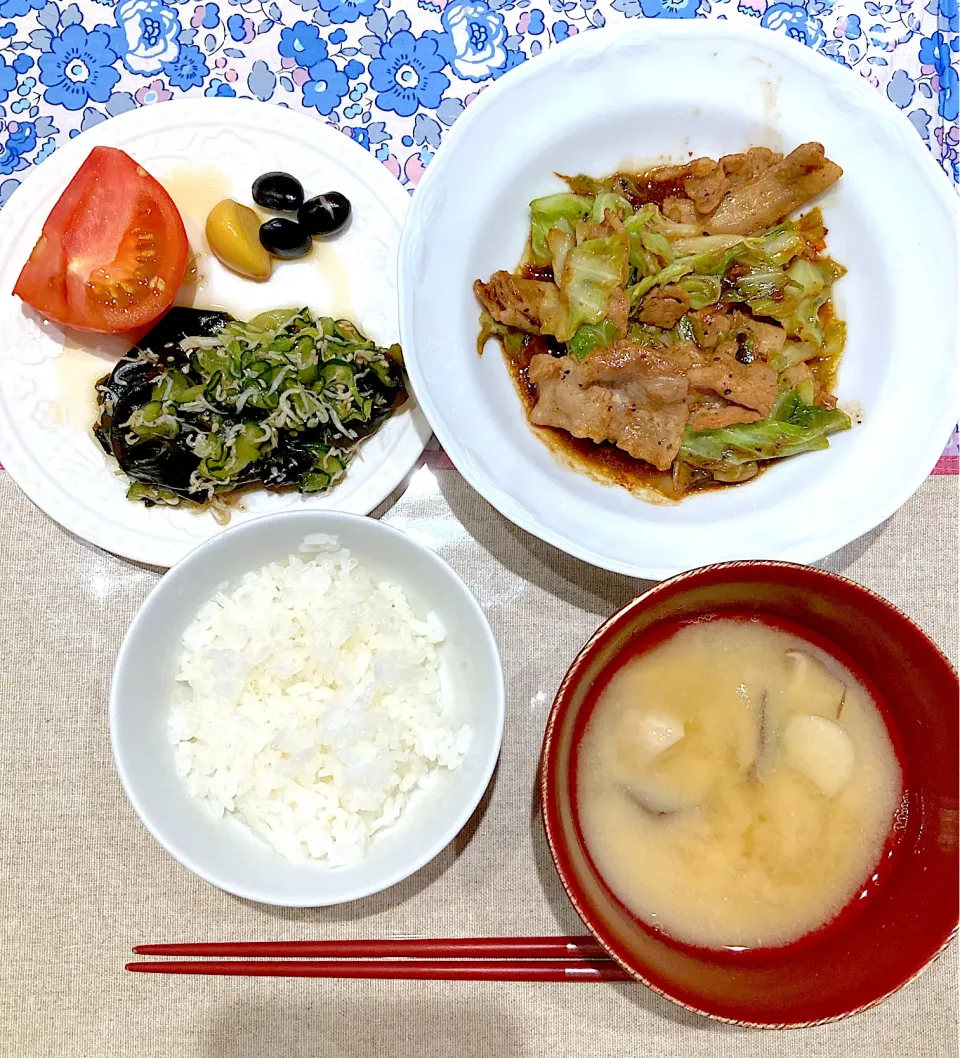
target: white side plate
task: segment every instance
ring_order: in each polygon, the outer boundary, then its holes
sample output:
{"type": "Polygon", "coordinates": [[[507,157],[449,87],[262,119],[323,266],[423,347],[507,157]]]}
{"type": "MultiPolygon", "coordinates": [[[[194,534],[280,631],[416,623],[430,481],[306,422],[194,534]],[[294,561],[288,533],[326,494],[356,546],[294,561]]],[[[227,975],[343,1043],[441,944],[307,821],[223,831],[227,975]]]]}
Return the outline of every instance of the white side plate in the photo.
{"type": "MultiPolygon", "coordinates": [[[[166,103],[118,116],[63,146],[28,178],[2,213],[0,228],[0,460],[31,500],[68,530],[105,549],[150,564],[167,567],[222,528],[209,513],[157,507],[149,509],[125,499],[127,483],[103,453],[89,429],[95,416],[94,379],[109,372],[126,343],[72,333],[41,319],[10,293],[52,206],[94,145],[121,147],[169,187],[181,210],[203,279],[194,302],[199,307],[224,309],[243,319],[270,308],[306,305],[319,314],[345,315],[381,345],[397,341],[396,253],[409,197],[380,163],[350,139],[302,112],[244,100],[200,99],[166,103]],[[342,236],[320,245],[303,261],[278,263],[270,280],[260,285],[233,275],[208,254],[201,234],[207,210],[223,196],[252,205],[250,185],[261,172],[273,169],[289,170],[300,179],[309,195],[337,189],[353,203],[352,223],[342,236]]],[[[367,514],[395,489],[420,454],[431,431],[412,400],[363,446],[340,485],[324,496],[251,492],[232,522],[283,510],[317,508],[367,514]]]]}

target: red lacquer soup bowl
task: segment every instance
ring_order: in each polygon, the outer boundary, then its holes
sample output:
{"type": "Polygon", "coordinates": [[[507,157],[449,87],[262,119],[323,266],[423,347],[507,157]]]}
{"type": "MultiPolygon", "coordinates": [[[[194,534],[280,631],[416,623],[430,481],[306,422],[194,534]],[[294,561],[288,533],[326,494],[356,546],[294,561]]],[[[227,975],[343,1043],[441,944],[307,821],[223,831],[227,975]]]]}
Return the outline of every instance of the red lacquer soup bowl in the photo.
{"type": "Polygon", "coordinates": [[[689,572],[659,584],[610,618],[580,652],[561,684],[548,721],[541,760],[540,797],[548,841],[563,885],[585,923],[613,957],[640,981],[682,1006],[713,1018],[762,1027],[804,1026],[840,1018],[875,1004],[914,978],[942,951],[956,931],[958,920],[958,718],[960,691],[953,667],[918,626],[882,598],[847,580],[813,568],[786,563],[757,561],[720,564],[689,572]],[[579,825],[576,800],[576,757],[598,691],[623,660],[679,622],[722,614],[749,614],[788,628],[827,648],[864,680],[886,716],[903,772],[904,797],[879,868],[834,922],[788,946],[747,951],[713,950],[682,944],[638,920],[614,896],[590,860],[579,825]]]}

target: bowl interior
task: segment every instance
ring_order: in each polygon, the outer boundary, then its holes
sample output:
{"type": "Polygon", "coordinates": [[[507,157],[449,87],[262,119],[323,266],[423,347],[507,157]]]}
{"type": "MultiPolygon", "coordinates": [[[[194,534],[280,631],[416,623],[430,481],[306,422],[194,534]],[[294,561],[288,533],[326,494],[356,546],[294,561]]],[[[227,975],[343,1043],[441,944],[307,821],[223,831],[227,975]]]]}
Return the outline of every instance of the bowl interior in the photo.
{"type": "Polygon", "coordinates": [[[162,579],[131,625],[121,648],[111,691],[110,714],[114,756],[125,790],[142,820],[168,851],[194,872],[227,891],[262,902],[293,906],[315,906],[337,903],[377,892],[409,875],[432,858],[456,835],[476,806],[488,782],[499,751],[503,720],[503,684],[497,648],[486,620],[469,591],[445,562],[401,533],[368,518],[318,511],[273,515],[246,523],[201,546],[162,579]],[[176,772],[167,730],[180,638],[201,605],[224,583],[235,583],[242,573],[296,553],[305,535],[320,532],[333,534],[359,559],[405,589],[419,617],[436,609],[448,633],[440,652],[443,676],[450,683],[455,723],[469,722],[475,734],[461,766],[453,772],[441,770],[435,784],[421,795],[396,824],[376,837],[363,863],[332,869],[319,862],[286,860],[234,819],[217,820],[204,804],[191,796],[176,772]]]}
{"type": "Polygon", "coordinates": [[[952,378],[956,323],[941,307],[955,300],[956,227],[946,184],[908,122],[848,72],[786,39],[728,24],[651,24],[582,35],[501,80],[467,109],[418,187],[401,245],[401,329],[407,363],[417,395],[439,439],[470,483],[515,523],[574,555],[610,569],[656,579],[706,563],[739,558],[778,558],[806,562],[821,557],[886,518],[920,483],[940,454],[954,421],[952,378]],[[564,466],[531,429],[495,342],[479,358],[475,353],[479,309],[472,290],[474,280],[517,265],[529,231],[529,200],[567,188],[554,173],[604,175],[624,166],[642,166],[704,154],[716,157],[759,144],[786,151],[808,140],[820,140],[844,170],[844,177],[822,198],[829,253],[849,269],[837,286],[838,309],[848,324],[848,343],[839,378],[840,402],[857,402],[867,411],[862,426],[831,438],[831,449],[785,461],[745,487],[700,494],[675,505],[650,503],[564,466]],[[919,433],[907,439],[896,425],[905,400],[916,400],[930,411],[919,433]],[[942,350],[919,374],[913,365],[919,325],[926,348],[942,350]],[[887,234],[893,224],[905,239],[894,248],[887,234]]]}
{"type": "Polygon", "coordinates": [[[626,967],[669,998],[709,1016],[760,1025],[801,1025],[840,1017],[876,1002],[914,976],[940,951],[956,928],[958,915],[958,684],[953,668],[920,629],[887,603],[857,585],[817,570],[777,563],[751,563],[720,566],[694,572],[658,586],[613,617],[578,656],[561,686],[547,728],[542,761],[541,798],[549,842],[564,885],[588,926],[626,967]],[[897,816],[898,842],[888,851],[882,879],[862,905],[844,912],[837,923],[788,947],[743,953],[717,952],[677,944],[637,920],[616,899],[596,871],[584,845],[577,820],[574,784],[576,753],[593,701],[592,689],[634,639],[650,633],[659,623],[725,611],[750,611],[792,623],[828,641],[865,673],[886,710],[904,775],[905,807],[897,816]]]}

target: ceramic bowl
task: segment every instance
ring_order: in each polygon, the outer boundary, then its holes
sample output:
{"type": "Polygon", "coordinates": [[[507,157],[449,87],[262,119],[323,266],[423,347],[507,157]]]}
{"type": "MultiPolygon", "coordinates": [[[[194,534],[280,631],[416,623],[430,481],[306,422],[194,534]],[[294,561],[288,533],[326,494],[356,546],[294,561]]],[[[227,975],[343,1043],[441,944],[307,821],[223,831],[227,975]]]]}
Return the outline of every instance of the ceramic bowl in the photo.
{"type": "Polygon", "coordinates": [[[562,682],[548,720],[541,761],[540,798],[549,845],[564,887],[585,923],[615,959],[640,981],[685,1008],[717,1019],[761,1027],[802,1026],[833,1020],[870,1007],[914,978],[941,952],[958,927],[958,682],[952,666],[920,628],[885,600],[848,580],[817,569],[780,562],[733,562],[702,568],[661,583],[620,610],[599,629],[578,655],[562,682]],[[891,724],[903,771],[904,799],[895,821],[895,836],[866,899],[855,898],[832,924],[787,947],[741,952],[711,950],[678,943],[635,918],[613,894],[590,860],[580,828],[576,800],[577,752],[602,679],[640,636],[650,635],[659,625],[728,611],[748,612],[796,626],[831,644],[863,674],[891,724]]]}
{"type": "Polygon", "coordinates": [[[238,525],[201,544],[159,581],[130,625],[118,654],[110,695],[110,732],[115,762],[124,790],[143,823],[168,852],[194,873],[234,895],[274,905],[313,906],[337,904],[378,892],[404,879],[435,857],[459,833],[483,796],[499,754],[504,718],[504,685],[497,646],[481,608],[463,582],[437,555],[402,532],[369,518],[327,511],[304,511],[271,515],[238,525]],[[448,682],[454,724],[470,723],[474,736],[462,764],[454,771],[441,770],[434,785],[395,824],[376,835],[363,862],[333,869],[319,861],[286,859],[234,819],[217,819],[204,803],[192,797],[177,773],[167,727],[181,637],[202,604],[225,583],[235,582],[244,573],[296,553],[306,535],[330,533],[361,562],[403,587],[420,617],[434,609],[448,633],[439,651],[442,677],[448,682]]]}
{"type": "Polygon", "coordinates": [[[643,18],[634,24],[579,34],[485,88],[448,133],[413,197],[400,248],[400,322],[405,361],[418,400],[446,452],[470,484],[515,524],[576,557],[617,572],[656,580],[711,562],[759,558],[812,563],[886,520],[926,480],[956,423],[957,368],[957,212],[949,183],[905,116],[861,77],[786,37],[745,23],[643,18]],[[717,157],[755,145],[786,152],[809,140],[820,141],[845,174],[819,201],[828,228],[827,251],[849,270],[834,292],[849,335],[838,378],[839,402],[862,408],[862,425],[831,437],[829,449],[785,460],[742,487],[704,491],[675,504],[649,502],[622,488],[602,483],[562,462],[532,429],[496,342],[476,355],[479,309],[472,283],[518,264],[530,229],[529,201],[566,188],[555,173],[603,175],[698,155],[717,157]],[[907,423],[904,409],[924,409],[907,423]]]}

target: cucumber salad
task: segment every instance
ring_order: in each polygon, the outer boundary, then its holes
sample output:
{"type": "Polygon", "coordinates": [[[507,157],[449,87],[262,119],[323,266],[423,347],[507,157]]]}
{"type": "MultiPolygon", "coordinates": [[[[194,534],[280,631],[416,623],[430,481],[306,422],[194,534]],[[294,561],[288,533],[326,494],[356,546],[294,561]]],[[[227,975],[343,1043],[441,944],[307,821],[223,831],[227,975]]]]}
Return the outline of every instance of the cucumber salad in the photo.
{"type": "Polygon", "coordinates": [[[244,323],[225,313],[175,307],[96,386],[100,416],[93,433],[130,481],[127,497],[147,504],[221,506],[228,495],[252,486],[320,494],[341,481],[361,441],[372,434],[406,398],[400,347],[380,348],[348,321],[316,316],[308,309],[275,309],[244,323]]]}

